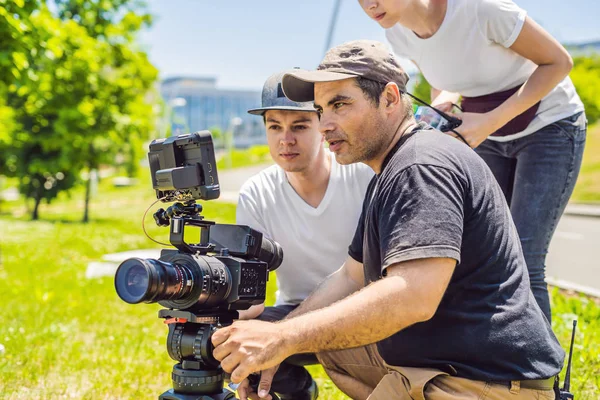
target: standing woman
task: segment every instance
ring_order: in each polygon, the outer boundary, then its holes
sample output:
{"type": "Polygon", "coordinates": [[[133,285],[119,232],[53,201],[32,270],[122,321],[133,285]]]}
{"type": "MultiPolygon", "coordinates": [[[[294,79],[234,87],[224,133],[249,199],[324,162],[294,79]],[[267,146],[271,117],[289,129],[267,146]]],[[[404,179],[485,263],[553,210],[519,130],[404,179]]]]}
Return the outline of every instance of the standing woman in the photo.
{"type": "Polygon", "coordinates": [[[505,195],[520,237],[534,296],[549,322],[551,318],[548,292],[545,280],[545,259],[552,235],[573,190],[580,168],[587,127],[583,105],[568,75],[572,67],[572,59],[561,45],[511,0],[359,0],[363,10],[383,27],[395,53],[413,59],[432,87],[432,105],[449,112],[462,95],[462,125],[456,129],[485,161],[493,172],[505,195]]]}

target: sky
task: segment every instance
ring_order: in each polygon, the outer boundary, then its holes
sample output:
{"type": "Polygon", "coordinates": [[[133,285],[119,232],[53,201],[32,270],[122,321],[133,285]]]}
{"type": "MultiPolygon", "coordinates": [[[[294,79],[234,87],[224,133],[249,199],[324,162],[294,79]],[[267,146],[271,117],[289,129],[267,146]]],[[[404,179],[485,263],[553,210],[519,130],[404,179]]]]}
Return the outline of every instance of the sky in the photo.
{"type": "MultiPolygon", "coordinates": [[[[314,69],[324,55],[328,30],[334,8],[335,0],[163,0],[148,0],[150,11],[154,18],[153,26],[141,34],[139,40],[142,48],[148,52],[151,62],[159,69],[161,78],[176,76],[217,77],[217,87],[260,90],[266,78],[273,73],[295,67],[314,69]]],[[[534,19],[560,41],[566,43],[600,40],[600,0],[514,0],[534,19]]],[[[332,41],[332,46],[354,39],[371,39],[385,42],[384,30],[364,14],[357,0],[342,0],[332,41]]],[[[413,68],[409,61],[404,61],[405,68],[413,68]]]]}

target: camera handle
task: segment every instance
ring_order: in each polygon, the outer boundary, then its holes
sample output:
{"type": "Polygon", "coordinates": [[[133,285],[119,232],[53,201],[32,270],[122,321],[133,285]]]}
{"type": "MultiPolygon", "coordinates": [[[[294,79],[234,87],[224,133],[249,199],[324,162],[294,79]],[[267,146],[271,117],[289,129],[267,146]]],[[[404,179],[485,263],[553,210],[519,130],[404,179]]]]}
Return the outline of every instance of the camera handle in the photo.
{"type": "Polygon", "coordinates": [[[202,204],[197,204],[193,199],[183,204],[179,202],[175,203],[166,209],[161,208],[153,214],[155,221],[158,226],[170,226],[170,243],[179,250],[185,253],[192,254],[200,253],[205,254],[214,250],[214,245],[209,243],[209,232],[210,226],[215,225],[214,221],[205,220],[201,213],[203,209],[202,204]],[[200,242],[197,244],[189,244],[184,241],[184,231],[186,225],[190,225],[200,227],[200,242]]]}

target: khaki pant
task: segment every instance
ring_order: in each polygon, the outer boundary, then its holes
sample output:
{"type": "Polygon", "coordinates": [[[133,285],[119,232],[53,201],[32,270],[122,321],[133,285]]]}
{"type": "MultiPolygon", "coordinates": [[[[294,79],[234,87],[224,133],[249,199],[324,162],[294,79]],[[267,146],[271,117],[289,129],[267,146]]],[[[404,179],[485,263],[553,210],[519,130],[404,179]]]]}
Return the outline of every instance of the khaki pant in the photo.
{"type": "Polygon", "coordinates": [[[319,353],[317,357],[327,372],[333,372],[353,378],[374,389],[367,400],[514,400],[555,400],[554,390],[537,390],[520,388],[519,382],[513,382],[511,386],[497,383],[478,381],[452,376],[442,371],[433,369],[391,366],[385,363],[379,354],[375,344],[363,347],[352,349],[319,353]]]}

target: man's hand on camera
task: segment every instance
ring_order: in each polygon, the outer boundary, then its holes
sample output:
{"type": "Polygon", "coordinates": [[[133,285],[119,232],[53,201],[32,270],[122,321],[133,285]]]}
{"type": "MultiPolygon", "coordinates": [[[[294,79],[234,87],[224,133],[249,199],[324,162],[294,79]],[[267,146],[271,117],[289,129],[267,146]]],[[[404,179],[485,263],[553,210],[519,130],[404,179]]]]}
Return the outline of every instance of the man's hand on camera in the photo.
{"type": "Polygon", "coordinates": [[[265,371],[280,364],[286,358],[294,353],[293,349],[285,334],[281,329],[281,324],[252,320],[250,321],[236,321],[231,325],[217,330],[212,336],[211,340],[214,346],[213,355],[220,362],[223,369],[231,374],[231,381],[236,384],[241,382],[254,372],[265,371]]]}
{"type": "Polygon", "coordinates": [[[240,400],[272,400],[272,396],[269,394],[274,376],[280,366],[278,365],[274,367],[261,372],[259,376],[260,380],[255,390],[254,386],[250,382],[249,378],[244,379],[237,388],[237,392],[240,397],[240,400]]]}

